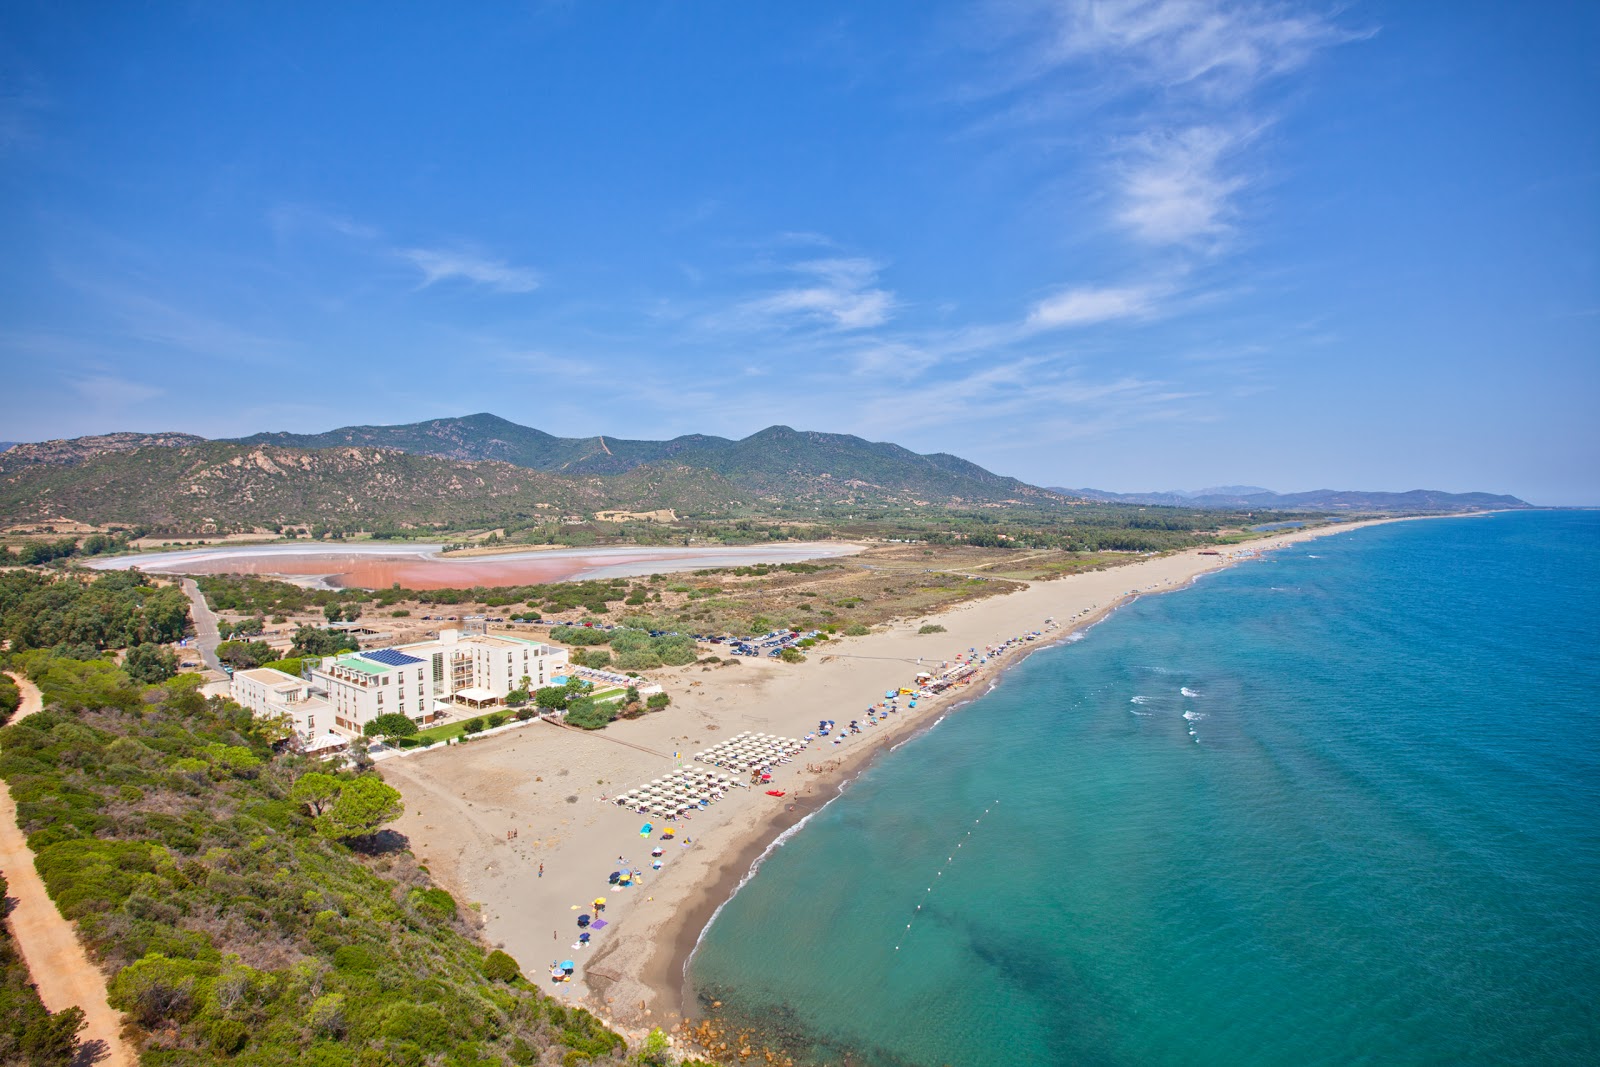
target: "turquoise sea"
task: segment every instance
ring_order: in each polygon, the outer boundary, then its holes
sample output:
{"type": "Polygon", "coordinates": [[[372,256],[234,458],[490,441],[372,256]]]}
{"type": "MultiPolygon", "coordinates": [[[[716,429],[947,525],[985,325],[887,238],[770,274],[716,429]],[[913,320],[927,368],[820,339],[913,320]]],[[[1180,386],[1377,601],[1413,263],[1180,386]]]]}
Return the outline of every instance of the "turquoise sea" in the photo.
{"type": "Polygon", "coordinates": [[[1600,1063],[1600,512],[1536,512],[1393,524],[1326,537],[1125,606],[1077,642],[1042,651],[1004,675],[996,688],[880,760],[770,856],[708,929],[689,975],[699,996],[732,1022],[756,1025],[806,1062],[869,1065],[1212,1064],[1219,1065],[1600,1063]]]}

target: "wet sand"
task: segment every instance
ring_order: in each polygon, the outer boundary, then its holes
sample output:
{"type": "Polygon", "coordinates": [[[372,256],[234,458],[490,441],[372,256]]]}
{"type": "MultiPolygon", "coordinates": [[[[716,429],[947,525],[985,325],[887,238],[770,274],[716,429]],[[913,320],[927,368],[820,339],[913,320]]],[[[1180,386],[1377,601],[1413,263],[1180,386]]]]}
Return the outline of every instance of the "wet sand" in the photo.
{"type": "Polygon", "coordinates": [[[533,549],[488,555],[441,556],[442,544],[394,544],[367,542],[335,547],[323,543],[205,548],[119,557],[88,563],[93,569],[139,569],[146,572],[198,575],[232,573],[277,577],[333,587],[380,589],[397,583],[411,590],[529,585],[769,563],[796,562],[854,554],[865,546],[843,542],[817,542],[746,546],[611,547],[587,549],[533,549]]]}

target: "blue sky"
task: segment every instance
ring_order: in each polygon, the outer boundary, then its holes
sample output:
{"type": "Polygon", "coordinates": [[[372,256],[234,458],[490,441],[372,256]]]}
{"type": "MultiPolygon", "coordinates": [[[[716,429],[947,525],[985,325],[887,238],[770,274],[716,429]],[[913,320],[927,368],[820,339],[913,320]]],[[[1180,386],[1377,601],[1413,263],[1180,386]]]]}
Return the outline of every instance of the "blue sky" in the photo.
{"type": "Polygon", "coordinates": [[[1592,3],[1227,3],[1202,0],[940,4],[53,4],[16,0],[0,9],[0,439],[30,440],[131,428],[228,435],[491,412],[558,434],[662,437],[695,431],[739,437],[776,422],[951,452],[1036,483],[1132,490],[1247,482],[1276,488],[1485,489],[1548,503],[1600,503],[1600,6],[1592,3]]]}

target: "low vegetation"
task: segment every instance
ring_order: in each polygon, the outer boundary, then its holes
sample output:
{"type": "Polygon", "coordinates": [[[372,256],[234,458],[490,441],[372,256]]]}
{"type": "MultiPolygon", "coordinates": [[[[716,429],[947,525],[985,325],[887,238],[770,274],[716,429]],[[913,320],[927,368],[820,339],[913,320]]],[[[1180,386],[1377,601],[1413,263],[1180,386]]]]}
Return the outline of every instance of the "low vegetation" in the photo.
{"type": "MultiPolygon", "coordinates": [[[[142,687],[107,658],[76,659],[34,650],[12,658],[45,691],[46,710],[0,731],[0,775],[8,781],[48,890],[109,974],[111,999],[137,1026],[146,1066],[186,1067],[227,1062],[288,1067],[477,1067],[538,1063],[623,1063],[624,1041],[582,1010],[569,1009],[539,993],[503,953],[491,954],[476,939],[469,911],[432,883],[397,839],[380,828],[398,812],[399,795],[374,776],[340,772],[273,749],[273,731],[227,700],[201,697],[190,674],[142,687]]],[[[17,1002],[14,982],[1,1002],[27,1033],[39,1010],[17,1002]]]]}

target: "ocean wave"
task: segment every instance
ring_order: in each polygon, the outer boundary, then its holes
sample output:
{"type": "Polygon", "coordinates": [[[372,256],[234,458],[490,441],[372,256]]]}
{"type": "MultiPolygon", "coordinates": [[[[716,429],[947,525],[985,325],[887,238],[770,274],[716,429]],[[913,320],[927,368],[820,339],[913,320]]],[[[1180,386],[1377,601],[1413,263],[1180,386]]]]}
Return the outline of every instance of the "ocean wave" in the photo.
{"type": "Polygon", "coordinates": [[[1191,710],[1183,712],[1183,718],[1192,723],[1202,720],[1208,717],[1206,713],[1191,710]]]}
{"type": "Polygon", "coordinates": [[[1200,694],[1186,687],[1180,687],[1180,693],[1187,698],[1197,698],[1200,694]]]}
{"type": "Polygon", "coordinates": [[[1130,703],[1138,705],[1144,705],[1147,701],[1147,697],[1140,695],[1136,695],[1130,698],[1130,703]]]}

